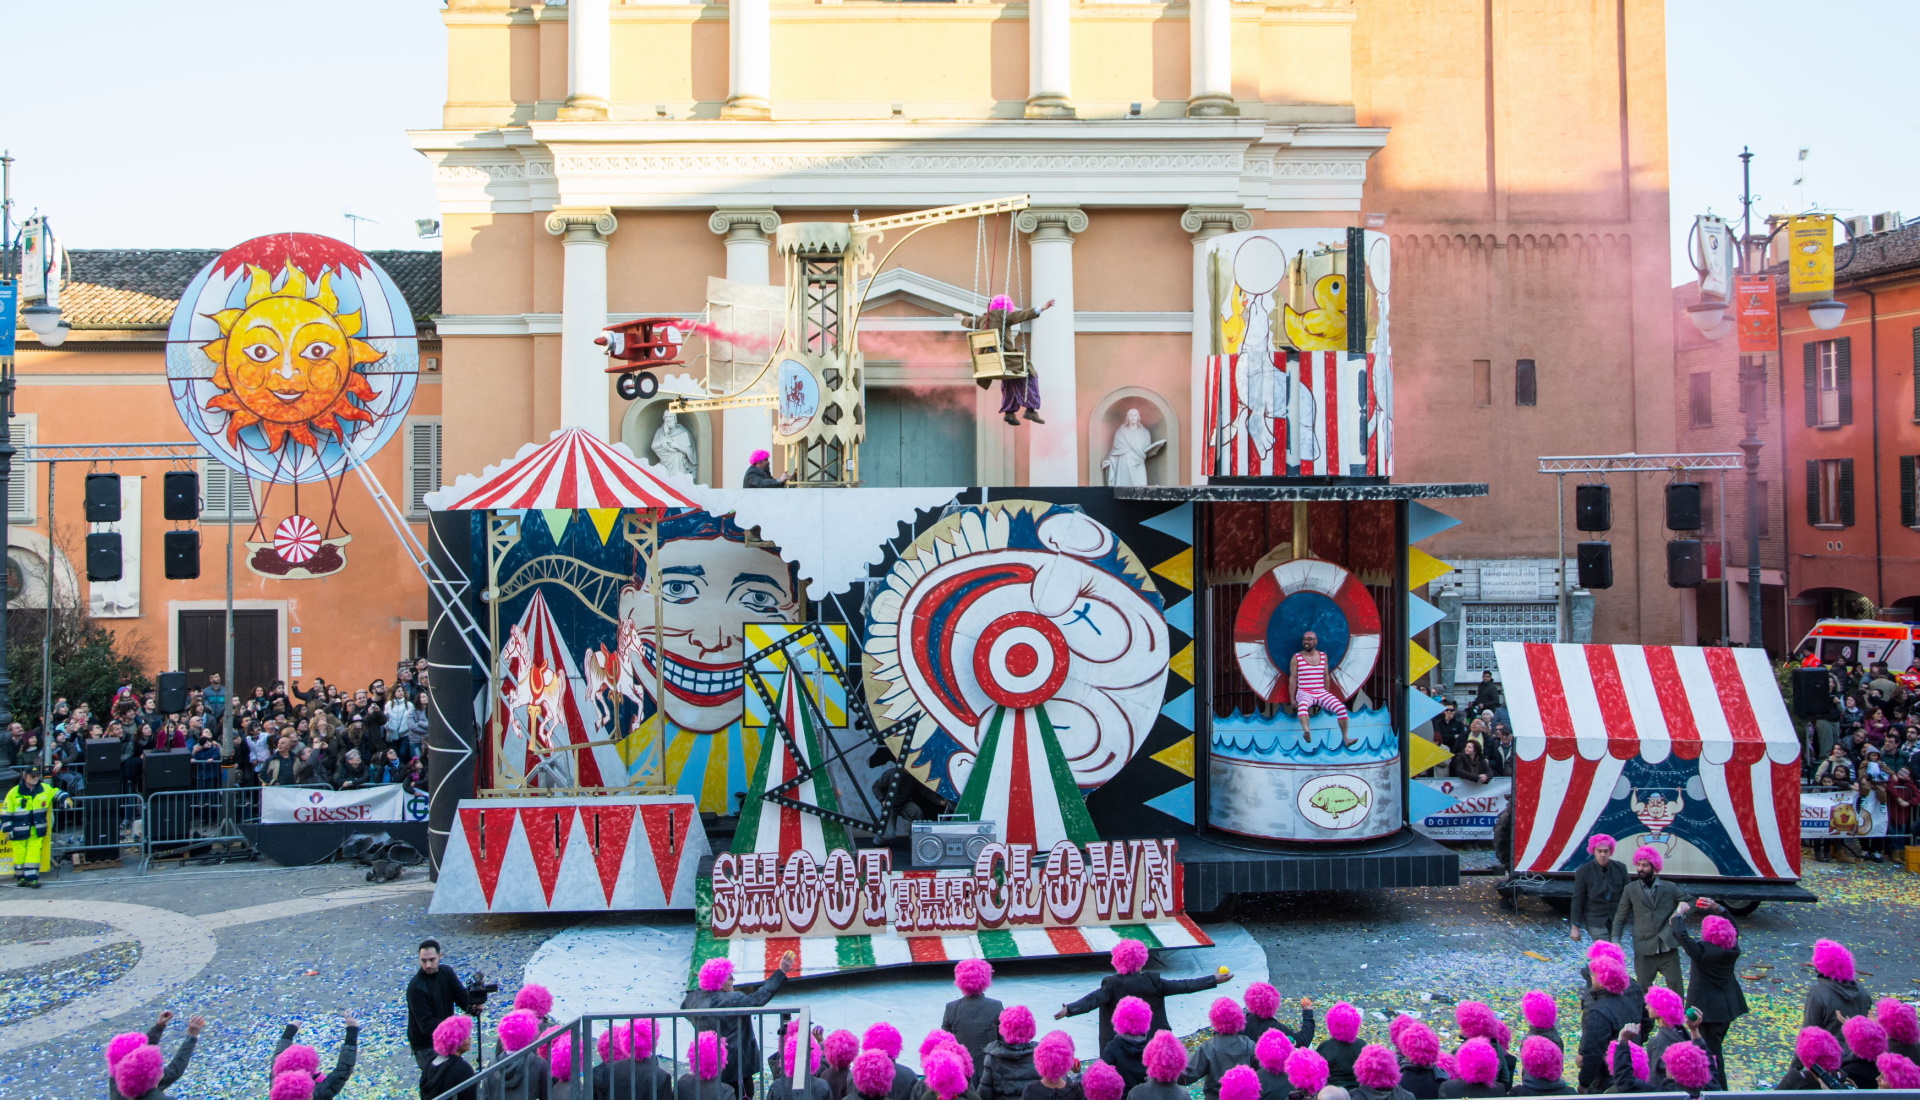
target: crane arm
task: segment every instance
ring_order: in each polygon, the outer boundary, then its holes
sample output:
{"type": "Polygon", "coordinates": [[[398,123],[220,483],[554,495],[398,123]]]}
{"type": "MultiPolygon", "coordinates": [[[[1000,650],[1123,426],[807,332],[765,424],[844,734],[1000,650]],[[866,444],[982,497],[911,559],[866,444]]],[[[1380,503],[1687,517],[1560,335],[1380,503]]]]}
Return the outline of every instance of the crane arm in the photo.
{"type": "Polygon", "coordinates": [[[1030,197],[1025,194],[976,203],[918,211],[905,214],[854,222],[850,227],[855,234],[876,234],[899,228],[928,226],[956,220],[1024,210],[1030,206],[1030,197]]]}

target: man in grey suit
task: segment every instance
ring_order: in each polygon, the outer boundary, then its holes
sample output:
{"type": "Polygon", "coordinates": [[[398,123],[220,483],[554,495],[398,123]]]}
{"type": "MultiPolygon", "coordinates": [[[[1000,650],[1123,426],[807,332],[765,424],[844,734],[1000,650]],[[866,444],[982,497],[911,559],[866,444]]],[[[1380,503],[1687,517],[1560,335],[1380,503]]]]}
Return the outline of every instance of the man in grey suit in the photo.
{"type": "Polygon", "coordinates": [[[1651,979],[1658,973],[1670,988],[1684,997],[1685,992],[1679,945],[1667,921],[1679,906],[1692,903],[1677,886],[1658,877],[1664,865],[1660,850],[1650,845],[1643,845],[1633,854],[1635,876],[1627,882],[1612,920],[1610,938],[1620,943],[1624,926],[1631,915],[1634,938],[1634,960],[1636,981],[1642,989],[1650,988],[1651,979]]]}

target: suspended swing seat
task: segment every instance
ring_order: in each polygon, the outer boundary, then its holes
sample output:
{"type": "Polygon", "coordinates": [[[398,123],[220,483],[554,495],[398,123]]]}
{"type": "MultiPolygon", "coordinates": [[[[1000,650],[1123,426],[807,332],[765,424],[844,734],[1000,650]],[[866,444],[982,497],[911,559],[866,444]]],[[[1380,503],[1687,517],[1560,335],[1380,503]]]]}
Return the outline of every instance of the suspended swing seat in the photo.
{"type": "Polygon", "coordinates": [[[974,380],[984,386],[993,380],[1023,378],[1030,374],[1026,351],[1002,347],[1002,334],[997,328],[969,332],[968,338],[974,380]]]}
{"type": "Polygon", "coordinates": [[[647,317],[607,326],[595,343],[605,347],[613,363],[606,368],[606,373],[619,375],[615,388],[625,400],[652,397],[659,389],[659,378],[651,372],[658,368],[683,364],[679,354],[681,345],[675,325],[685,323],[676,317],[647,317]]]}

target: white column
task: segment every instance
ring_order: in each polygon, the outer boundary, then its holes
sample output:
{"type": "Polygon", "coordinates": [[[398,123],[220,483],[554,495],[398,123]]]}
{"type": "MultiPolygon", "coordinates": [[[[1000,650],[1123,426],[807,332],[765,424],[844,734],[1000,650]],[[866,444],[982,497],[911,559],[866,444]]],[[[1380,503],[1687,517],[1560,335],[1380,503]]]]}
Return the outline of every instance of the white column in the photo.
{"type": "Polygon", "coordinates": [[[1017,229],[1029,233],[1033,307],[1053,300],[1055,306],[1033,321],[1029,345],[1030,360],[1039,377],[1043,426],[1023,422],[1024,430],[1031,431],[1027,485],[1068,486],[1081,484],[1079,465],[1081,456],[1075,353],[1073,234],[1086,230],[1089,218],[1079,207],[1030,209],[1017,215],[1017,229]]]}
{"type": "Polygon", "coordinates": [[[1028,0],[1030,92],[1025,113],[1026,118],[1073,118],[1076,114],[1071,97],[1071,0],[1028,0]]]}
{"type": "Polygon", "coordinates": [[[607,238],[618,226],[611,209],[559,209],[551,212],[545,225],[550,233],[563,237],[563,270],[560,410],[562,427],[583,427],[606,439],[611,429],[610,376],[604,372],[608,362],[604,348],[594,343],[607,324],[607,238]]]}
{"type": "Polygon", "coordinates": [[[1218,116],[1239,114],[1233,102],[1232,85],[1231,0],[1189,0],[1191,93],[1187,113],[1191,116],[1218,116]]]}
{"type": "MultiPolygon", "coordinates": [[[[709,216],[710,229],[725,236],[726,278],[732,282],[757,285],[770,284],[771,234],[779,227],[780,219],[772,209],[722,209],[709,216]]],[[[714,486],[738,487],[746,471],[752,451],[771,448],[772,410],[767,408],[738,408],[721,410],[722,442],[718,473],[713,478],[714,486]]]]}
{"type": "Polygon", "coordinates": [[[722,111],[723,118],[748,119],[771,119],[771,21],[770,0],[728,0],[727,8],[729,25],[730,65],[729,97],[722,111]]]}
{"type": "Polygon", "coordinates": [[[1232,206],[1197,206],[1186,209],[1181,218],[1182,228],[1193,234],[1192,339],[1192,361],[1190,371],[1190,417],[1187,433],[1189,439],[1186,484],[1200,484],[1201,458],[1206,443],[1204,422],[1206,362],[1212,351],[1211,298],[1206,261],[1209,241],[1228,232],[1242,231],[1251,228],[1252,218],[1243,208],[1232,206]]]}
{"type": "Polygon", "coordinates": [[[559,118],[570,120],[601,120],[607,118],[611,91],[610,0],[569,0],[567,5],[568,27],[568,94],[565,106],[559,112],[559,118]]]}

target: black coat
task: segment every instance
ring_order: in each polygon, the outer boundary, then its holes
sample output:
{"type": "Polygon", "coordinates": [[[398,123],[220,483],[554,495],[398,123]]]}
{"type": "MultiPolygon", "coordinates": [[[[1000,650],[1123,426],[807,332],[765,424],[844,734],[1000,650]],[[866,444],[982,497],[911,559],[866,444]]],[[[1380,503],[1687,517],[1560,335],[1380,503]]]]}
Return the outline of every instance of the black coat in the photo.
{"type": "MultiPolygon", "coordinates": [[[[751,1081],[763,1061],[754,1019],[745,1017],[697,1017],[690,1017],[690,1024],[696,1030],[714,1030],[727,1042],[728,1058],[720,1079],[734,1087],[738,1094],[744,1095],[751,1090],[740,1087],[742,1081],[751,1081]]],[[[738,989],[716,991],[690,990],[683,999],[681,1008],[687,1010],[718,1008],[758,1008],[768,1003],[787,980],[785,971],[777,971],[753,987],[751,992],[738,989]]]]}
{"type": "Polygon", "coordinates": [[[1028,1085],[1038,1081],[1038,1074],[1033,1065],[1033,1053],[1038,1043],[1010,1044],[997,1037],[987,1045],[983,1060],[975,1063],[979,1068],[972,1088],[982,1100],[1021,1100],[1028,1085]]]}
{"type": "Polygon", "coordinates": [[[1594,1091],[1605,1083],[1609,1076],[1605,1058],[1607,1044],[1616,1038],[1621,1028],[1640,1021],[1641,1005],[1622,994],[1600,993],[1592,998],[1583,1013],[1579,1054],[1582,1059],[1579,1084],[1583,1091],[1594,1091]]]}
{"type": "Polygon", "coordinates": [[[1822,976],[1817,978],[1807,995],[1803,1015],[1803,1027],[1809,1026],[1820,1027],[1830,1032],[1846,1046],[1841,1030],[1842,1014],[1849,1016],[1871,1014],[1872,998],[1856,981],[1839,981],[1822,976]]]}
{"type": "Polygon", "coordinates": [[[1507,1096],[1574,1095],[1576,1090],[1563,1080],[1557,1079],[1549,1082],[1526,1074],[1521,1082],[1510,1089],[1507,1096]]]}
{"type": "Polygon", "coordinates": [[[455,970],[443,964],[431,975],[417,970],[406,990],[408,1042],[410,1051],[432,1050],[434,1029],[468,1002],[464,990],[455,970]]]}
{"type": "Polygon", "coordinates": [[[1171,1029],[1165,1009],[1166,996],[1190,993],[1213,988],[1219,984],[1218,976],[1210,975],[1188,979],[1169,979],[1144,970],[1129,974],[1110,974],[1104,977],[1096,990],[1065,1006],[1067,1015],[1077,1015],[1098,1008],[1102,1050],[1114,1036],[1112,1024],[1112,1010],[1124,997],[1131,996],[1138,997],[1147,1003],[1153,1013],[1148,1035],[1171,1029]]]}
{"type": "Polygon", "coordinates": [[[1316,1049],[1326,1059],[1329,1069],[1328,1083],[1346,1088],[1350,1091],[1358,1085],[1354,1072],[1354,1064],[1365,1045],[1357,1037],[1352,1042],[1345,1042],[1331,1038],[1320,1043],[1316,1049]]]}
{"type": "Polygon", "coordinates": [[[1084,1100],[1084,1093],[1078,1080],[1068,1079],[1065,1085],[1059,1089],[1050,1088],[1036,1079],[1033,1083],[1028,1085],[1022,1094],[1021,1100],[1084,1100]]]}
{"type": "Polygon", "coordinates": [[[1498,1097],[1507,1094],[1497,1084],[1483,1085],[1468,1084],[1463,1080],[1456,1078],[1447,1081],[1441,1086],[1440,1096],[1446,1100],[1455,1100],[1455,1098],[1471,1098],[1498,1097]]]}
{"type": "Polygon", "coordinates": [[[1182,1084],[1204,1081],[1203,1094],[1207,1100],[1219,1100],[1221,1080],[1228,1071],[1239,1066],[1252,1066],[1255,1061],[1255,1044],[1243,1034],[1217,1034],[1192,1052],[1187,1070],[1180,1079],[1182,1084]]]}
{"type": "MultiPolygon", "coordinates": [[[[422,1072],[419,1084],[419,1094],[422,1100],[433,1100],[450,1090],[457,1088],[475,1076],[475,1071],[463,1058],[457,1056],[433,1062],[422,1072]]],[[[457,1100],[477,1100],[478,1087],[468,1086],[457,1093],[457,1100]]]]}
{"type": "Polygon", "coordinates": [[[1279,1023],[1277,1017],[1265,1017],[1248,1012],[1244,1034],[1257,1045],[1260,1038],[1269,1030],[1278,1030],[1287,1037],[1295,1049],[1312,1046],[1315,1030],[1315,1018],[1311,1009],[1302,1008],[1300,1025],[1297,1031],[1279,1023]]]}
{"type": "Polygon", "coordinates": [[[1435,1066],[1404,1065],[1402,1069],[1401,1088],[1405,1090],[1416,1100],[1437,1100],[1446,1081],[1435,1066]]]}
{"type": "Polygon", "coordinates": [[[911,1069],[897,1060],[894,1064],[894,1080],[886,1100],[911,1100],[919,1081],[919,1076],[911,1069]]]}
{"type": "MultiPolygon", "coordinates": [[[[947,1003],[942,1016],[941,1028],[951,1033],[970,1054],[977,1072],[982,1067],[988,1045],[998,1040],[998,1021],[1004,1007],[1000,1001],[983,995],[962,996],[947,1003]]],[[[991,1100],[983,1090],[981,1100],[991,1100]]]]}
{"type": "Polygon", "coordinates": [[[1115,1069],[1121,1076],[1127,1092],[1146,1081],[1146,1075],[1143,1063],[1143,1051],[1149,1039],[1145,1036],[1132,1036],[1116,1035],[1101,1047],[1101,1058],[1115,1069]]]}
{"type": "Polygon", "coordinates": [[[1750,1011],[1737,972],[1741,952],[1740,947],[1724,948],[1695,939],[1686,930],[1684,915],[1676,915],[1670,922],[1676,941],[1693,962],[1687,988],[1686,1004],[1699,1009],[1704,1023],[1730,1023],[1750,1011]]]}
{"type": "Polygon", "coordinates": [[[1283,1074],[1272,1073],[1263,1067],[1256,1065],[1255,1070],[1261,1086],[1261,1090],[1259,1100],[1288,1100],[1293,1090],[1290,1080],[1283,1074]]]}
{"type": "Polygon", "coordinates": [[[692,1073],[684,1073],[675,1083],[675,1100],[734,1100],[736,1094],[732,1087],[719,1080],[697,1080],[692,1073]]]}
{"type": "Polygon", "coordinates": [[[1574,927],[1585,928],[1590,922],[1606,929],[1617,907],[1628,877],[1627,869],[1621,861],[1613,859],[1603,868],[1595,861],[1590,859],[1574,872],[1570,918],[1574,927]]]}
{"type": "Polygon", "coordinates": [[[1358,1086],[1348,1090],[1351,1100],[1414,1100],[1411,1093],[1403,1087],[1397,1087],[1385,1090],[1379,1090],[1362,1086],[1358,1086]]]}
{"type": "Polygon", "coordinates": [[[1566,1048],[1563,1037],[1556,1027],[1548,1028],[1530,1027],[1526,1036],[1519,1040],[1523,1046],[1526,1037],[1542,1037],[1551,1042],[1564,1053],[1566,1048]]]}
{"type": "Polygon", "coordinates": [[[591,1075],[593,1100],[672,1100],[675,1086],[671,1076],[653,1057],[642,1060],[626,1060],[610,1063],[602,1063],[594,1067],[591,1075]]]}

